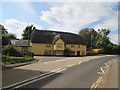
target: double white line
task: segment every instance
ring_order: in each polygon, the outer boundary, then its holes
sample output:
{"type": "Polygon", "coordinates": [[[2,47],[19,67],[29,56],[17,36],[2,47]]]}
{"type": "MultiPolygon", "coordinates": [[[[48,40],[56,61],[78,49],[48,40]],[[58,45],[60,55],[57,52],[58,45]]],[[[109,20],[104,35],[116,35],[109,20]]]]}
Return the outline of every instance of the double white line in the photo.
{"type": "Polygon", "coordinates": [[[34,82],[45,78],[51,76],[55,74],[63,71],[67,69],[58,68],[58,69],[52,71],[38,76],[25,80],[11,85],[1,88],[4,90],[5,88],[5,90],[9,89],[13,89],[22,87],[29,84],[34,82]]]}

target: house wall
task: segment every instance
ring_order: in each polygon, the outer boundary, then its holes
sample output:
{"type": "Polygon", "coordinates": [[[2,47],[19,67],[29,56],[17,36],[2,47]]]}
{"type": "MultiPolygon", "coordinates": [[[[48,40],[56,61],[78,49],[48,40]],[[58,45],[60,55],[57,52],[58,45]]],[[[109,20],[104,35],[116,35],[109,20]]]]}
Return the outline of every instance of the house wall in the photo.
{"type": "Polygon", "coordinates": [[[82,55],[86,55],[86,45],[80,45],[81,52],[79,53],[82,55]]]}
{"type": "Polygon", "coordinates": [[[34,55],[44,55],[46,50],[49,51],[47,50],[51,51],[52,54],[53,52],[53,45],[51,44],[50,43],[51,47],[46,47],[46,44],[42,43],[32,43],[30,50],[30,51],[34,53],[34,55]]]}
{"type": "Polygon", "coordinates": [[[86,55],[86,46],[84,45],[80,45],[80,47],[77,46],[80,44],[75,44],[75,47],[71,47],[71,44],[66,44],[66,46],[62,39],[58,39],[60,40],[56,41],[54,45],[52,43],[51,45],[50,43],[51,47],[46,47],[46,42],[45,44],[43,43],[31,43],[30,52],[33,52],[35,56],[36,55],[45,55],[45,51],[51,51],[51,55],[58,55],[56,54],[54,53],[58,51],[59,53],[58,54],[61,52],[61,56],[62,54],[61,50],[62,51],[66,50],[65,49],[65,48],[69,48],[70,50],[75,51],[75,55],[77,55],[77,52],[80,51],[80,55],[86,55]],[[58,44],[60,44],[61,42],[61,47],[58,46],[58,44]]]}
{"type": "Polygon", "coordinates": [[[75,51],[75,55],[77,55],[77,51],[80,51],[80,55],[87,55],[86,54],[86,46],[84,45],[80,45],[80,48],[79,46],[78,48],[79,44],[75,44],[74,43],[75,47],[71,47],[71,44],[66,44],[66,48],[68,48],[73,51],[75,51]],[[83,53],[84,51],[84,54],[83,53]]]}
{"type": "Polygon", "coordinates": [[[60,39],[56,41],[54,45],[54,50],[64,50],[65,49],[65,45],[62,39],[60,39]],[[61,44],[61,47],[59,47],[59,44],[61,44]]]}

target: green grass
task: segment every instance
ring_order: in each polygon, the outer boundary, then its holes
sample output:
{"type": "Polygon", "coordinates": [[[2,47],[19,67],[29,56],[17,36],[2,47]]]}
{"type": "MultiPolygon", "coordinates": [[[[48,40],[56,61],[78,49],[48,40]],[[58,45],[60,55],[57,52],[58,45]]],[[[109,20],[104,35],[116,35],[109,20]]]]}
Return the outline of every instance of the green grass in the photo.
{"type": "Polygon", "coordinates": [[[34,58],[30,56],[20,57],[6,56],[2,56],[2,62],[0,64],[4,65],[8,64],[12,64],[19,63],[26,62],[34,60],[34,58]]]}

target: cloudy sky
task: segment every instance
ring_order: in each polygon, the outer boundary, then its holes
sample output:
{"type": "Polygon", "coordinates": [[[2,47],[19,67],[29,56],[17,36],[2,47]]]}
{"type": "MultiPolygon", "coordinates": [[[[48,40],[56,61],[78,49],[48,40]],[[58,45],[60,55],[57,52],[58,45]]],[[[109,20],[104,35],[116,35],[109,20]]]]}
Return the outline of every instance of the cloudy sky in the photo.
{"type": "Polygon", "coordinates": [[[46,30],[44,29],[59,31],[70,32],[75,33],[77,34],[81,28],[93,28],[96,30],[99,28],[104,28],[109,29],[111,30],[110,37],[109,35],[111,41],[114,43],[118,43],[118,13],[119,11],[118,6],[118,2],[75,2],[37,2],[39,1],[33,2],[11,2],[5,1],[7,2],[2,2],[0,6],[0,12],[2,12],[1,16],[0,17],[0,23],[10,32],[16,34],[18,38],[22,38],[21,37],[22,32],[27,25],[29,25],[33,24],[38,29],[46,30]]]}

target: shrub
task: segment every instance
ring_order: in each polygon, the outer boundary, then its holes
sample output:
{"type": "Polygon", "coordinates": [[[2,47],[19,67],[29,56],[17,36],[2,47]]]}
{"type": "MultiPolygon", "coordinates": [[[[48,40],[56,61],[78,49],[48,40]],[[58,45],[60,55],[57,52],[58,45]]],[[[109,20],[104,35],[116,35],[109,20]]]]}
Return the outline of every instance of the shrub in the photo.
{"type": "Polygon", "coordinates": [[[23,56],[21,52],[17,51],[12,45],[8,45],[4,47],[2,53],[4,54],[2,55],[15,56],[23,56]]]}
{"type": "Polygon", "coordinates": [[[22,54],[26,56],[32,56],[32,58],[34,54],[31,52],[23,52],[22,54]]]}
{"type": "Polygon", "coordinates": [[[64,51],[64,55],[66,56],[70,56],[72,51],[68,48],[67,47],[64,51]]]}

